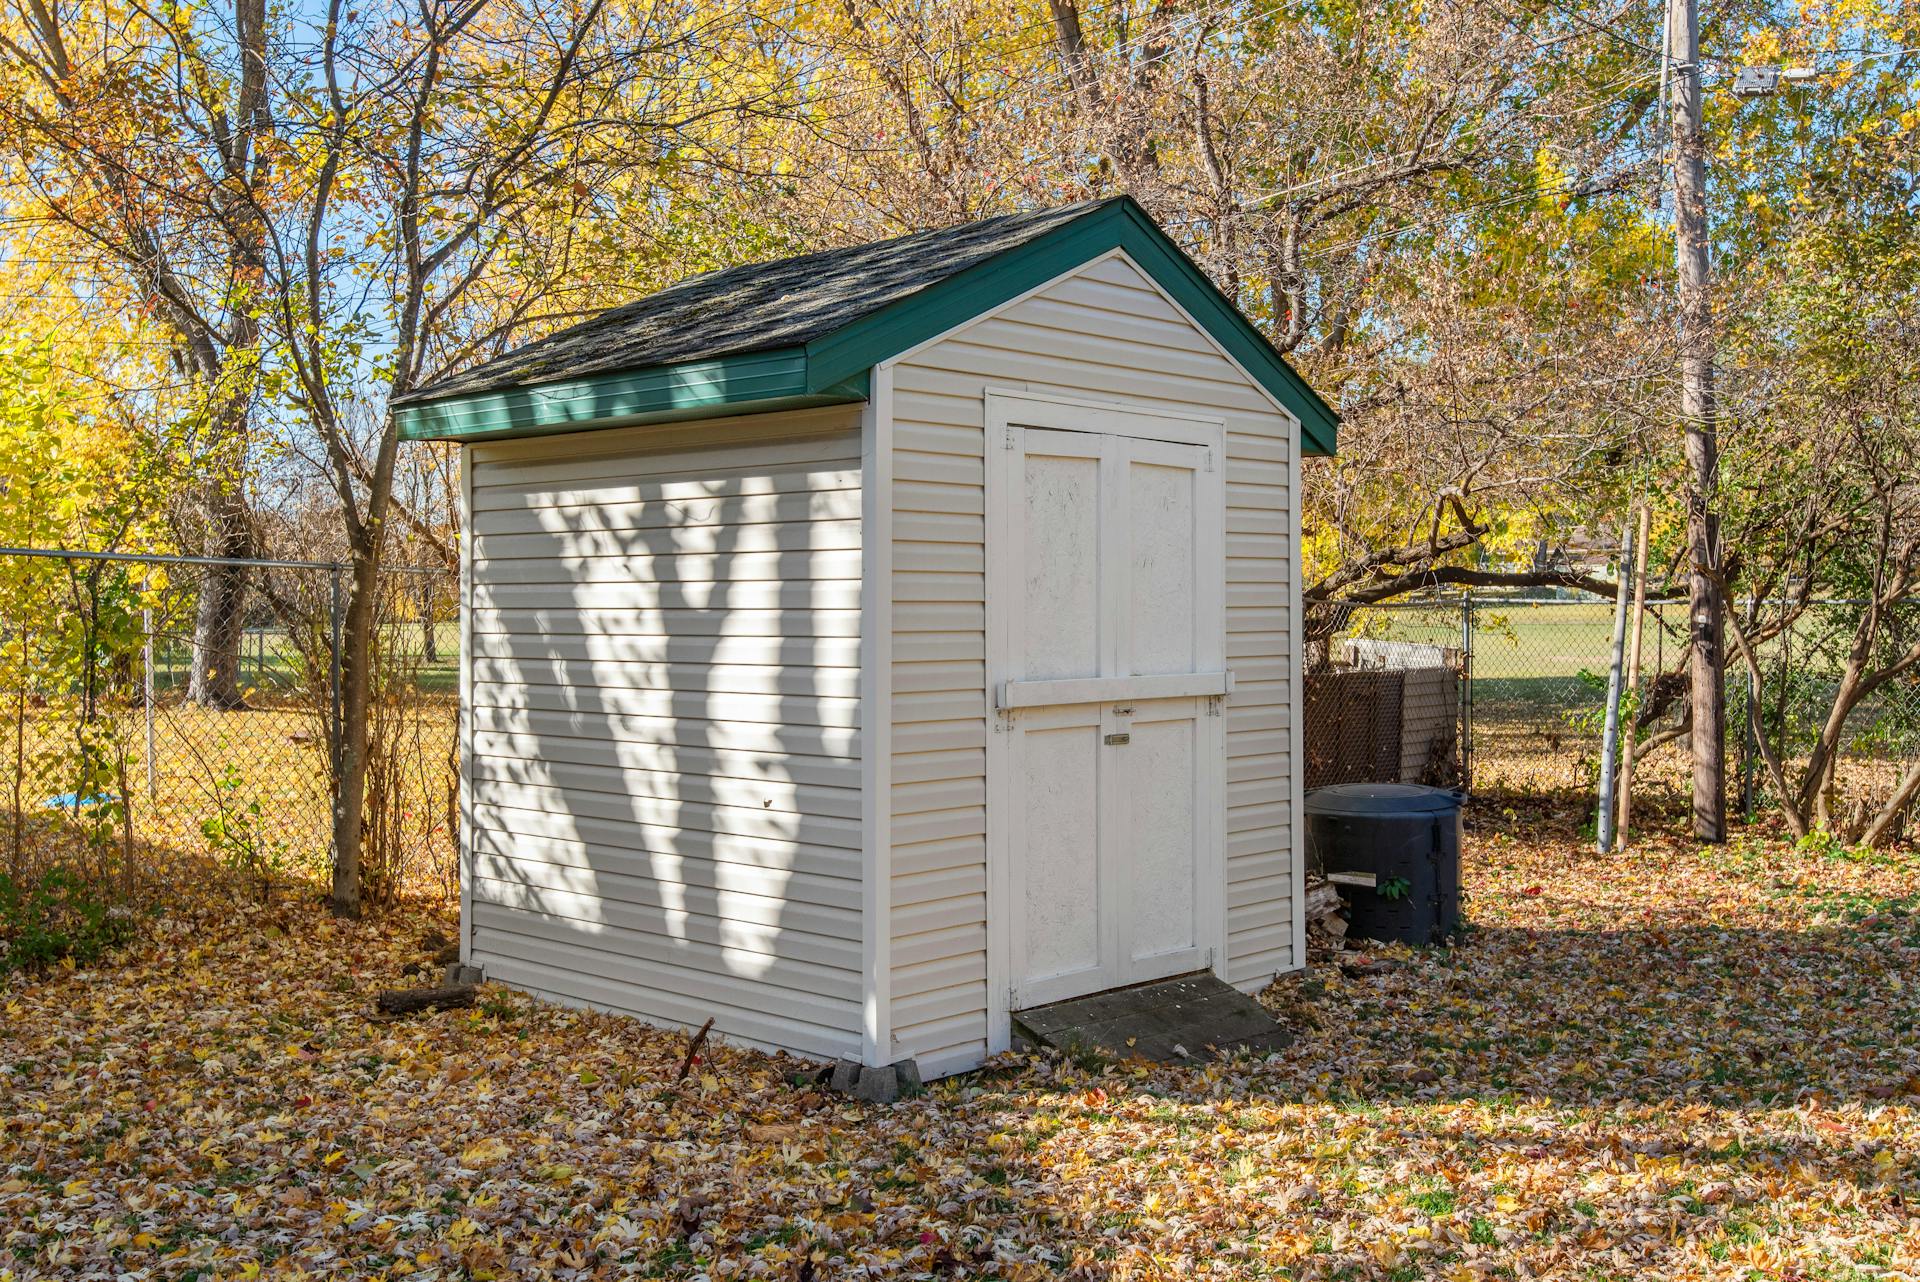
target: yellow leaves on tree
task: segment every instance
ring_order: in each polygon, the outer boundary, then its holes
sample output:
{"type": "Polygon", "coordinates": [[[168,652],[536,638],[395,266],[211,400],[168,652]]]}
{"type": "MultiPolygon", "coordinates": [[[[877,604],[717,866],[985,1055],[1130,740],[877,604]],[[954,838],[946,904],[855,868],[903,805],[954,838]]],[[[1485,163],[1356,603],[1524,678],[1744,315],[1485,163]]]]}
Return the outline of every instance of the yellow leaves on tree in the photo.
{"type": "Polygon", "coordinates": [[[46,336],[0,335],[0,540],[17,546],[66,547],[95,550],[152,547],[160,538],[168,482],[161,445],[134,406],[103,393],[90,354],[77,344],[61,344],[46,336]]]}

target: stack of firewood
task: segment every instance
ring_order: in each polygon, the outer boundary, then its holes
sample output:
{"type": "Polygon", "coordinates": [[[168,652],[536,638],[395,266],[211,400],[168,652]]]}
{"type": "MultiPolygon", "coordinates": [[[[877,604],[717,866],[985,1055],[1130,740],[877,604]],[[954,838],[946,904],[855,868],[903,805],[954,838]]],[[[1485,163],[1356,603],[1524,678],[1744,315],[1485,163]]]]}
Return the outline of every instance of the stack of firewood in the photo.
{"type": "Polygon", "coordinates": [[[1309,934],[1315,942],[1336,949],[1343,944],[1348,927],[1347,921],[1341,914],[1344,904],[1335,885],[1325,880],[1311,880],[1307,887],[1305,908],[1309,934]]]}

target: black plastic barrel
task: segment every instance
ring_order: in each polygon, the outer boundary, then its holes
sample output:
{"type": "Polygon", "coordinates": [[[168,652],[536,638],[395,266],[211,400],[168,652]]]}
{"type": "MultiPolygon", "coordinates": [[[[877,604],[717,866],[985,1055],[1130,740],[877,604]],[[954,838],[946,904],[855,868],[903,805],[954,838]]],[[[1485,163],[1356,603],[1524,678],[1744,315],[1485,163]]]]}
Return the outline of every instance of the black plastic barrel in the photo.
{"type": "Polygon", "coordinates": [[[1333,881],[1350,906],[1350,937],[1424,944],[1440,942],[1457,931],[1461,921],[1460,898],[1461,795],[1460,791],[1393,783],[1354,783],[1313,790],[1305,798],[1308,865],[1333,881]]]}

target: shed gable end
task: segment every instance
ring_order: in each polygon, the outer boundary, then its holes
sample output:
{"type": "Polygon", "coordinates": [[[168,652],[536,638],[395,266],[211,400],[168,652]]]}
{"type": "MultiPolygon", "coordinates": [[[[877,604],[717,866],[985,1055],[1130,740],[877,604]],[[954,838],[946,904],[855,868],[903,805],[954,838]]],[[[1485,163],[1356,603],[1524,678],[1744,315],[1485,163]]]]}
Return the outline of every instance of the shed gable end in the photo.
{"type": "Polygon", "coordinates": [[[991,731],[986,665],[986,396],[990,389],[1026,390],[1166,414],[1205,414],[1225,421],[1226,656],[1236,682],[1225,708],[1226,978],[1248,990],[1301,963],[1296,891],[1301,870],[1293,820],[1296,803],[1297,471],[1301,440],[1291,415],[1128,254],[1110,252],[905,354],[891,369],[890,417],[892,594],[889,892],[891,1054],[918,1056],[929,1074],[969,1068],[990,1053],[990,993],[987,918],[987,741],[991,731]]]}

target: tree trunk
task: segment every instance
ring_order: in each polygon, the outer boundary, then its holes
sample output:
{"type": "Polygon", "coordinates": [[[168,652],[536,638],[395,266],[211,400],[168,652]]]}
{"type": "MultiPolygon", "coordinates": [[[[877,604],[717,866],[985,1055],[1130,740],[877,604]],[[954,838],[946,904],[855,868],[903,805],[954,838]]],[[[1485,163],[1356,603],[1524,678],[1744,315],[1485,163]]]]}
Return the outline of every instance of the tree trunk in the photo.
{"type": "Polygon", "coordinates": [[[1874,594],[1859,622],[1826,719],[1812,749],[1802,783],[1801,798],[1802,809],[1814,815],[1815,826],[1824,826],[1829,814],[1833,782],[1846,723],[1854,710],[1879,684],[1877,674],[1869,676],[1869,666],[1881,635],[1882,613],[1881,585],[1876,584],[1874,594]]]}
{"type": "Polygon", "coordinates": [[[370,735],[371,667],[374,657],[373,632],[379,569],[378,547],[356,543],[352,551],[351,584],[341,633],[338,760],[334,791],[333,833],[334,857],[331,909],[336,916],[357,917],[362,913],[364,817],[370,735]]]}
{"type": "MultiPolygon", "coordinates": [[[[1798,793],[1789,787],[1784,766],[1778,751],[1756,724],[1755,730],[1756,746],[1767,769],[1770,780],[1779,798],[1779,805],[1795,837],[1802,838],[1808,835],[1809,825],[1804,804],[1800,802],[1798,793]]],[[[1728,629],[1747,666],[1749,679],[1757,689],[1762,680],[1758,657],[1737,619],[1729,619],[1728,629]]]]}
{"type": "Polygon", "coordinates": [[[1909,769],[1887,802],[1866,829],[1861,842],[1869,848],[1879,848],[1892,838],[1907,808],[1920,798],[1920,761],[1916,761],[1909,769]]]}
{"type": "Polygon", "coordinates": [[[421,573],[421,595],[420,606],[423,635],[423,660],[429,664],[437,663],[439,659],[434,611],[435,597],[433,576],[421,573]]]}
{"type": "MultiPolygon", "coordinates": [[[[205,566],[197,604],[188,697],[197,706],[220,709],[237,709],[245,706],[240,683],[240,650],[244,627],[249,569],[242,565],[205,566]]],[[[208,498],[206,516],[210,524],[207,555],[222,558],[248,557],[253,551],[251,526],[238,482],[216,481],[208,498]]]]}
{"type": "Polygon", "coordinates": [[[1702,842],[1726,840],[1725,772],[1724,645],[1720,595],[1714,581],[1718,571],[1717,520],[1714,511],[1718,459],[1704,139],[1702,135],[1697,13],[1693,0],[1670,0],[1668,56],[1674,60],[1673,113],[1675,218],[1680,288],[1682,407],[1688,477],[1688,543],[1692,568],[1689,578],[1694,832],[1702,842]]]}

